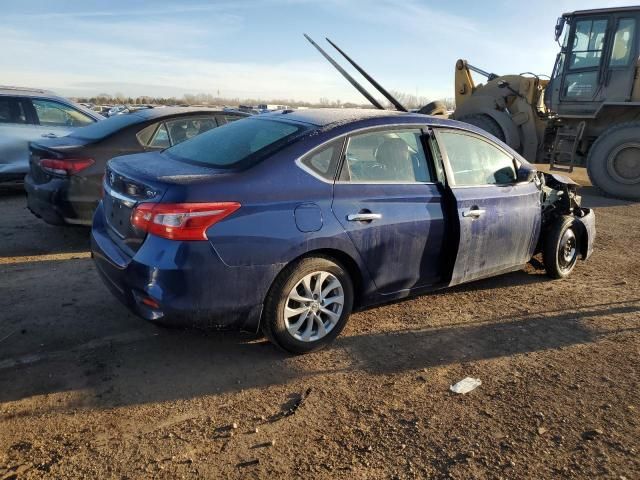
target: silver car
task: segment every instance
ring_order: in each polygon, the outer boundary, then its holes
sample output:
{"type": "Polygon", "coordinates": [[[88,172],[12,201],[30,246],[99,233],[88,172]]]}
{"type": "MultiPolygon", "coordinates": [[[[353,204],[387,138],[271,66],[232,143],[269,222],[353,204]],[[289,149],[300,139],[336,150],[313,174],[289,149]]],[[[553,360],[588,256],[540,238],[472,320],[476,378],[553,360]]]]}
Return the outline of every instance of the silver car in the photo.
{"type": "Polygon", "coordinates": [[[66,135],[76,128],[91,124],[105,118],[100,114],[47,91],[41,90],[0,86],[0,182],[17,181],[22,181],[29,168],[28,154],[29,156],[28,142],[46,137],[54,137],[66,135]]]}

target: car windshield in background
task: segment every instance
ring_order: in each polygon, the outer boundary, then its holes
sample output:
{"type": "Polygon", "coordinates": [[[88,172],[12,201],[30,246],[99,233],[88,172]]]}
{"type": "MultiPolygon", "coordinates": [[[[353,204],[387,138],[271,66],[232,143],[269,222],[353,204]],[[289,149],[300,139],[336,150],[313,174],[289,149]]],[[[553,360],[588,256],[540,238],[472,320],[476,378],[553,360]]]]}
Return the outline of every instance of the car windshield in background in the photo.
{"type": "Polygon", "coordinates": [[[128,114],[111,117],[73,131],[69,136],[87,140],[97,140],[108,136],[128,126],[141,122],[141,118],[135,115],[128,114]]]}
{"type": "Polygon", "coordinates": [[[257,163],[261,158],[283,147],[308,129],[304,126],[287,122],[253,118],[237,122],[230,123],[218,128],[211,130],[165,150],[169,155],[180,160],[220,168],[243,168],[257,163]]]}

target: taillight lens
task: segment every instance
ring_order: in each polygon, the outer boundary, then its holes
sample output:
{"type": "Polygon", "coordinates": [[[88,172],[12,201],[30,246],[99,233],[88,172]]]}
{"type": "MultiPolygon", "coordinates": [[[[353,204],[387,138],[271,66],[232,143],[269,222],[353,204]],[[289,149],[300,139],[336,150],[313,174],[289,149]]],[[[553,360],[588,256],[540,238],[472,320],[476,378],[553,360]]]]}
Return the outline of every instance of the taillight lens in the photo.
{"type": "Polygon", "coordinates": [[[135,208],[131,216],[131,222],[134,227],[160,237],[175,240],[206,240],[206,230],[213,225],[231,214],[241,207],[240,203],[234,202],[215,202],[213,203],[142,203],[135,208]]]}
{"type": "Polygon", "coordinates": [[[45,172],[57,175],[67,176],[75,174],[87,168],[95,163],[93,159],[87,158],[50,159],[44,158],[39,160],[39,165],[45,172]]]}

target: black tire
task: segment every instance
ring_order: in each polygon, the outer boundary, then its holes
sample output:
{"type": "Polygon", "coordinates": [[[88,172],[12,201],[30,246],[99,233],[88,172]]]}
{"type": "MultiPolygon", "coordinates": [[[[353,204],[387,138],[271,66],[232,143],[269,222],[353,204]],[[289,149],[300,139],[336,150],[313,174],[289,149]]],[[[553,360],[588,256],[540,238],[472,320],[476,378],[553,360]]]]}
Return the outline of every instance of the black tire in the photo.
{"type": "Polygon", "coordinates": [[[609,196],[632,200],[640,200],[640,179],[630,178],[626,179],[616,173],[615,160],[610,160],[610,155],[614,154],[616,150],[626,144],[639,146],[629,147],[637,151],[636,168],[640,165],[640,122],[627,122],[613,126],[600,135],[590,148],[587,159],[587,171],[592,184],[609,196]]]}
{"type": "Polygon", "coordinates": [[[556,279],[566,278],[572,272],[576,265],[580,250],[580,232],[576,227],[576,222],[574,218],[570,216],[562,216],[554,223],[546,233],[543,245],[543,260],[546,272],[549,277],[556,279]],[[572,245],[569,245],[568,240],[573,240],[572,245]],[[567,253],[571,251],[571,256],[567,253]]]}
{"type": "Polygon", "coordinates": [[[489,133],[500,140],[504,142],[506,138],[504,133],[497,121],[487,114],[470,114],[472,115],[467,115],[457,119],[457,120],[471,124],[489,133]]]}
{"type": "MultiPolygon", "coordinates": [[[[352,309],[354,296],[352,280],[344,267],[332,258],[320,256],[304,258],[286,267],[275,280],[268,294],[265,302],[262,329],[266,337],[273,343],[287,352],[298,354],[306,353],[324,348],[338,336],[346,324],[352,309]],[[295,337],[287,328],[285,317],[285,307],[295,301],[288,299],[289,295],[302,279],[315,272],[327,272],[337,279],[342,289],[343,304],[339,317],[324,336],[315,340],[304,341],[295,337]]],[[[320,333],[318,326],[311,317],[307,320],[303,320],[303,326],[305,321],[312,323],[317,337],[320,333]]],[[[297,307],[303,307],[302,302],[297,307]]],[[[301,317],[297,317],[299,322],[301,317]]]]}
{"type": "Polygon", "coordinates": [[[446,105],[441,101],[434,101],[425,105],[418,110],[418,113],[423,114],[435,116],[443,116],[447,115],[448,111],[446,105]]]}

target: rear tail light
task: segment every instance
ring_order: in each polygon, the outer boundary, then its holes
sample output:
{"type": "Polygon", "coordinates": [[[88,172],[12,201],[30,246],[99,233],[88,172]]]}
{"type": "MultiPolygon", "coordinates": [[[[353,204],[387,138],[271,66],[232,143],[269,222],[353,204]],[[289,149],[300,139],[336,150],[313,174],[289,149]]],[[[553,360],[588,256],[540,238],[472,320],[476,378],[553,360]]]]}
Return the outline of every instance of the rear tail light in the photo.
{"type": "Polygon", "coordinates": [[[95,163],[93,159],[87,158],[50,159],[44,158],[39,160],[39,165],[45,172],[57,175],[68,176],[75,174],[87,168],[95,163]]]}
{"type": "Polygon", "coordinates": [[[175,240],[206,240],[206,230],[213,225],[236,211],[241,205],[236,202],[216,202],[212,203],[143,203],[137,206],[132,213],[131,222],[134,227],[160,237],[175,240]]]}

